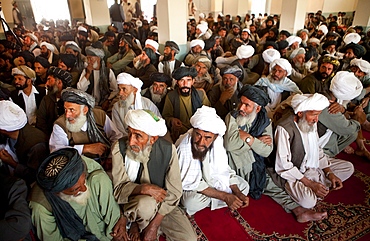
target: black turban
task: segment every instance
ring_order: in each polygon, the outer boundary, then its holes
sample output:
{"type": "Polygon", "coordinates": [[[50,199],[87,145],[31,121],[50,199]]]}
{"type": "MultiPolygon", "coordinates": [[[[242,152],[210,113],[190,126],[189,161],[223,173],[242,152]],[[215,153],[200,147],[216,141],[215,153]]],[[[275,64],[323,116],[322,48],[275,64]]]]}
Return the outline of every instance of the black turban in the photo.
{"type": "Polygon", "coordinates": [[[128,45],[131,49],[132,47],[133,36],[131,34],[127,33],[123,35],[120,40],[126,42],[124,43],[128,44],[128,45]]]}
{"type": "Polygon", "coordinates": [[[172,49],[173,51],[174,49],[176,54],[178,54],[180,51],[180,49],[178,45],[173,41],[166,41],[165,46],[166,47],[168,47],[172,49]]]}
{"type": "Polygon", "coordinates": [[[276,42],[272,41],[266,41],[266,43],[264,45],[264,49],[267,49],[267,47],[271,46],[275,49],[278,50],[278,46],[276,42]]]}
{"type": "Polygon", "coordinates": [[[69,68],[73,68],[75,66],[76,60],[76,56],[75,56],[72,54],[60,54],[59,57],[61,61],[62,62],[69,68]]]}
{"type": "Polygon", "coordinates": [[[70,87],[62,91],[61,98],[64,102],[68,102],[75,103],[81,105],[85,105],[92,109],[95,105],[95,98],[84,91],[76,89],[70,87]]]}
{"type": "Polygon", "coordinates": [[[286,35],[284,36],[288,37],[292,35],[286,30],[281,30],[280,33],[280,35],[286,35]]]}
{"type": "Polygon", "coordinates": [[[41,64],[44,68],[49,68],[51,66],[47,59],[43,57],[39,56],[38,55],[35,59],[35,62],[37,62],[41,64]]]}
{"type": "Polygon", "coordinates": [[[289,44],[286,40],[282,40],[277,42],[278,48],[278,50],[281,50],[286,48],[290,45],[289,44]]]}
{"type": "Polygon", "coordinates": [[[192,76],[190,77],[195,78],[198,74],[198,73],[194,67],[180,67],[178,68],[172,72],[172,76],[175,80],[179,80],[186,76],[192,76]]]}
{"type": "Polygon", "coordinates": [[[323,44],[322,49],[325,50],[328,46],[333,45],[337,46],[337,42],[333,40],[329,41],[327,41],[323,44]]]}
{"type": "Polygon", "coordinates": [[[205,43],[205,45],[204,50],[208,50],[214,47],[216,40],[213,38],[209,38],[211,39],[208,39],[204,41],[205,43]]]}
{"type": "Polygon", "coordinates": [[[267,105],[270,101],[270,99],[266,92],[256,86],[248,85],[246,85],[239,91],[238,98],[240,98],[243,96],[263,107],[267,105]]]}
{"type": "Polygon", "coordinates": [[[156,82],[162,82],[166,84],[168,88],[172,86],[172,78],[167,75],[167,74],[156,72],[155,72],[150,75],[150,81],[151,83],[156,82]]]}
{"type": "Polygon", "coordinates": [[[74,41],[74,39],[73,35],[69,34],[65,34],[60,37],[60,41],[74,41]]]}
{"type": "Polygon", "coordinates": [[[221,75],[223,76],[225,74],[232,74],[238,78],[239,79],[242,75],[243,71],[242,73],[242,70],[236,65],[232,66],[227,66],[221,69],[221,75]]]}
{"type": "Polygon", "coordinates": [[[57,78],[61,80],[63,83],[64,87],[70,87],[72,80],[72,75],[68,72],[61,69],[57,67],[51,66],[48,71],[48,75],[52,75],[57,78]]]}
{"type": "Polygon", "coordinates": [[[152,49],[148,48],[144,48],[143,50],[149,58],[150,59],[150,63],[152,64],[156,64],[158,59],[156,54],[152,49]]]}
{"type": "Polygon", "coordinates": [[[357,58],[361,58],[362,56],[366,54],[366,49],[362,46],[358,44],[352,43],[353,42],[349,43],[349,44],[345,46],[344,51],[344,52],[348,49],[352,49],[354,54],[355,54],[357,58]]]}
{"type": "Polygon", "coordinates": [[[15,55],[15,58],[19,57],[23,57],[27,64],[28,61],[29,62],[33,64],[35,62],[35,58],[34,54],[28,51],[22,51],[15,55]]]}

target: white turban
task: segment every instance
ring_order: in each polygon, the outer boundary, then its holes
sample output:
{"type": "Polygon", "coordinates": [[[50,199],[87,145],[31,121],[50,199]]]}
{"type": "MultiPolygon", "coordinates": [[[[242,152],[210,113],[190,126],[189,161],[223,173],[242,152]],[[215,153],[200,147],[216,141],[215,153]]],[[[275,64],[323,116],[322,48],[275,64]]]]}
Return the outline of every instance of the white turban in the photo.
{"type": "Polygon", "coordinates": [[[357,33],[351,33],[347,34],[344,38],[343,41],[346,45],[352,42],[353,43],[358,44],[360,42],[361,38],[361,36],[357,33]]]}
{"type": "Polygon", "coordinates": [[[65,44],[66,48],[70,47],[71,48],[79,52],[81,52],[81,49],[76,42],[72,41],[67,41],[65,44]]]}
{"type": "Polygon", "coordinates": [[[277,59],[273,61],[270,65],[270,72],[271,72],[274,66],[277,65],[281,67],[282,68],[287,71],[287,76],[290,76],[292,71],[292,67],[288,60],[281,58],[279,59],[277,59]]]}
{"type": "Polygon", "coordinates": [[[204,49],[205,45],[204,41],[199,39],[194,39],[196,40],[192,40],[190,43],[190,47],[192,48],[198,45],[203,49],[204,49]]]}
{"type": "Polygon", "coordinates": [[[237,59],[243,59],[248,58],[252,56],[254,54],[255,50],[252,46],[248,45],[242,45],[239,47],[238,48],[236,52],[236,56],[239,58],[237,59]]]}
{"type": "Polygon", "coordinates": [[[317,43],[315,44],[320,45],[320,40],[314,37],[308,39],[308,43],[317,43]]]}
{"type": "Polygon", "coordinates": [[[38,42],[38,38],[33,34],[32,33],[28,33],[24,35],[27,36],[31,38],[31,39],[37,43],[38,42]]]}
{"type": "Polygon", "coordinates": [[[338,100],[351,100],[357,97],[361,94],[363,88],[362,84],[358,78],[354,75],[354,73],[346,71],[338,71],[331,81],[330,90],[338,100]]]}
{"type": "Polygon", "coordinates": [[[39,47],[46,46],[46,48],[52,52],[54,52],[55,49],[53,45],[49,43],[45,42],[43,42],[39,45],[41,46],[39,47]]]}
{"type": "Polygon", "coordinates": [[[2,100],[4,101],[0,101],[0,107],[1,111],[0,120],[0,129],[2,130],[9,131],[9,132],[18,130],[22,128],[26,125],[27,121],[27,117],[25,111],[19,107],[19,106],[12,102],[7,100],[2,100]]]}
{"type": "Polygon", "coordinates": [[[78,31],[87,32],[87,29],[85,27],[81,26],[79,26],[78,29],[78,31]]]}
{"type": "Polygon", "coordinates": [[[325,36],[328,32],[328,29],[326,25],[322,25],[317,29],[320,30],[324,33],[325,36]]]}
{"type": "Polygon", "coordinates": [[[154,25],[150,27],[150,31],[154,33],[158,33],[158,27],[154,25]]]}
{"type": "Polygon", "coordinates": [[[204,13],[200,13],[199,16],[199,18],[203,18],[204,19],[205,18],[205,14],[204,13]]]}
{"type": "Polygon", "coordinates": [[[250,35],[251,34],[249,29],[248,28],[244,28],[242,31],[242,32],[246,32],[250,35]]]}
{"type": "Polygon", "coordinates": [[[314,94],[298,94],[294,95],[291,101],[291,105],[294,110],[295,114],[299,113],[297,112],[312,111],[310,110],[320,111],[324,109],[329,106],[329,102],[327,98],[321,94],[316,93],[314,94]]]}
{"type": "Polygon", "coordinates": [[[290,47],[293,43],[298,42],[298,44],[301,44],[302,40],[300,37],[295,36],[291,35],[293,36],[289,36],[286,40],[288,43],[290,47]]]}
{"type": "Polygon", "coordinates": [[[204,24],[198,24],[196,28],[200,30],[201,31],[201,35],[200,36],[206,33],[206,32],[208,28],[208,26],[204,24]]]}
{"type": "Polygon", "coordinates": [[[130,85],[136,88],[137,90],[135,97],[135,109],[142,109],[142,105],[141,96],[140,91],[141,93],[141,88],[143,84],[143,82],[138,78],[133,77],[131,74],[125,73],[120,73],[117,77],[117,84],[123,84],[130,85]]]}
{"type": "Polygon", "coordinates": [[[213,133],[222,136],[224,135],[226,130],[226,126],[223,120],[216,114],[216,110],[214,108],[203,105],[202,107],[197,109],[197,110],[194,114],[190,119],[190,122],[193,127],[194,128],[213,133]]]}
{"type": "Polygon", "coordinates": [[[158,50],[159,45],[158,42],[155,41],[150,39],[148,39],[145,41],[145,45],[149,45],[153,47],[154,48],[155,48],[156,53],[158,50]]]}
{"type": "Polygon", "coordinates": [[[263,60],[267,63],[269,64],[275,60],[280,58],[281,57],[280,52],[275,49],[266,49],[262,54],[263,60]]]}
{"type": "Polygon", "coordinates": [[[298,55],[301,54],[305,54],[306,52],[304,48],[300,47],[301,48],[298,48],[292,51],[291,56],[290,54],[289,58],[292,59],[298,55]]]}
{"type": "Polygon", "coordinates": [[[22,75],[26,77],[26,78],[30,78],[33,81],[37,80],[36,79],[36,74],[34,70],[25,65],[21,65],[12,69],[12,76],[18,75],[22,75]]]}
{"type": "Polygon", "coordinates": [[[132,128],[143,132],[151,136],[164,136],[167,132],[167,128],[165,122],[165,120],[160,117],[156,116],[152,111],[149,110],[138,109],[134,110],[129,110],[126,115],[125,118],[125,122],[128,126],[132,128]]]}
{"type": "Polygon", "coordinates": [[[356,66],[361,69],[360,70],[368,75],[369,73],[370,75],[370,63],[368,61],[361,59],[360,59],[355,58],[351,60],[350,65],[351,66],[356,66]]]}

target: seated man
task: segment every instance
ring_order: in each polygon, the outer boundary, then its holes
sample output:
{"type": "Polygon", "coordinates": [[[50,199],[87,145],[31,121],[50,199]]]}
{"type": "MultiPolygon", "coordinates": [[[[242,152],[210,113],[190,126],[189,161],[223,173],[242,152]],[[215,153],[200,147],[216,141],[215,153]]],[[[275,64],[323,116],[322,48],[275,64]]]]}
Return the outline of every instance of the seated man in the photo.
{"type": "Polygon", "coordinates": [[[176,143],[179,160],[183,191],[181,202],[188,214],[192,215],[201,210],[209,206],[212,210],[228,206],[232,210],[248,206],[249,202],[247,195],[249,190],[249,186],[247,182],[236,174],[229,166],[226,151],[223,145],[223,136],[226,130],[225,122],[217,115],[214,108],[204,106],[197,110],[195,114],[191,117],[190,122],[193,128],[179,138],[176,143]]]}
{"type": "Polygon", "coordinates": [[[79,153],[95,159],[101,163],[108,156],[110,145],[123,136],[102,109],[94,109],[95,103],[95,98],[85,92],[70,87],[62,91],[62,95],[61,97],[64,103],[65,114],[61,116],[55,121],[49,143],[51,152],[66,147],[72,147],[78,150],[79,153]]]}
{"type": "Polygon", "coordinates": [[[178,206],[182,191],[178,159],[174,145],[161,138],[166,134],[167,130],[164,120],[148,110],[139,110],[131,110],[126,114],[125,122],[128,126],[128,138],[123,138],[114,144],[112,149],[113,161],[112,178],[113,176],[114,193],[116,200],[122,206],[124,215],[128,221],[132,223],[130,230],[130,236],[134,236],[138,238],[141,232],[142,240],[156,240],[160,230],[164,233],[169,240],[181,240],[185,241],[198,239],[189,221],[183,212],[178,206]]]}
{"type": "Polygon", "coordinates": [[[239,175],[249,183],[250,187],[249,193],[252,198],[259,199],[266,184],[265,165],[265,158],[269,156],[273,149],[272,140],[272,125],[270,120],[267,115],[265,107],[269,102],[269,97],[264,91],[259,88],[254,86],[246,85],[241,90],[238,95],[240,102],[237,109],[227,115],[225,121],[227,128],[224,138],[224,145],[227,152],[230,166],[239,175]]]}
{"type": "MultiPolygon", "coordinates": [[[[323,109],[329,106],[329,102],[325,96],[317,94],[298,94],[293,97],[291,103],[294,111],[294,115],[288,115],[277,123],[277,128],[275,133],[276,153],[274,168],[268,169],[271,176],[276,185],[284,189],[292,198],[296,202],[304,208],[310,209],[315,207],[318,199],[326,197],[329,193],[329,190],[337,190],[343,187],[343,181],[349,178],[354,171],[354,167],[350,162],[328,157],[319,146],[319,140],[317,132],[317,126],[318,118],[323,109]]],[[[325,218],[327,213],[321,217],[325,218]]]]}
{"type": "Polygon", "coordinates": [[[132,49],[132,37],[128,34],[122,36],[119,43],[119,48],[118,52],[111,56],[107,59],[107,66],[113,70],[116,76],[120,73],[121,73],[123,69],[125,69],[126,66],[132,62],[135,57],[135,53],[132,49]]]}
{"type": "Polygon", "coordinates": [[[143,84],[141,80],[127,73],[122,73],[117,76],[118,87],[119,91],[119,100],[114,105],[112,111],[112,120],[115,125],[120,132],[125,136],[127,136],[127,125],[125,122],[125,116],[129,110],[144,109],[150,110],[158,116],[160,116],[159,110],[154,104],[154,103],[145,97],[142,97],[140,93],[142,84],[143,84]]]}
{"type": "Polygon", "coordinates": [[[78,240],[82,239],[89,240],[111,240],[113,236],[118,239],[126,236],[125,227],[124,217],[120,213],[120,208],[114,199],[111,181],[100,165],[91,159],[79,155],[78,151],[72,148],[63,148],[49,155],[40,166],[37,176],[37,184],[33,187],[30,197],[30,206],[32,210],[32,220],[36,229],[37,237],[41,240],[78,240]]]}

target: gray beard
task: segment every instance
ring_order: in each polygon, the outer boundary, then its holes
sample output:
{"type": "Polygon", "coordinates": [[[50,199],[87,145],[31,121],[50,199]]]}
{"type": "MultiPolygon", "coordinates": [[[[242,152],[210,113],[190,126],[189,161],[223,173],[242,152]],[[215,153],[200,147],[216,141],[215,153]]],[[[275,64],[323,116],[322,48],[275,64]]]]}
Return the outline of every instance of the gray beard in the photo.
{"type": "Polygon", "coordinates": [[[120,102],[119,102],[121,106],[122,107],[127,108],[127,111],[129,107],[133,104],[134,104],[135,98],[135,96],[133,92],[131,92],[128,97],[124,100],[121,100],[120,98],[120,102]]]}
{"type": "Polygon", "coordinates": [[[307,121],[305,117],[304,115],[304,117],[299,119],[297,124],[298,124],[299,129],[304,133],[314,132],[312,131],[316,130],[314,128],[314,126],[310,126],[307,121]]]}
{"type": "Polygon", "coordinates": [[[162,99],[163,98],[165,97],[167,93],[167,89],[165,89],[163,94],[162,95],[156,94],[153,92],[153,88],[154,87],[150,86],[149,90],[151,94],[152,100],[155,104],[160,103],[162,99]]]}
{"type": "Polygon", "coordinates": [[[138,152],[133,151],[130,146],[128,142],[127,143],[127,148],[126,153],[127,157],[131,159],[132,160],[142,163],[146,163],[149,161],[149,157],[152,149],[152,144],[151,146],[149,142],[150,138],[149,136],[148,142],[144,148],[138,152]]]}
{"type": "Polygon", "coordinates": [[[51,95],[56,94],[59,90],[57,86],[55,85],[53,85],[53,86],[49,88],[50,87],[47,88],[48,92],[48,95],[51,95]]]}
{"type": "Polygon", "coordinates": [[[87,189],[85,192],[78,192],[80,193],[76,196],[70,195],[65,194],[61,192],[57,194],[61,199],[69,203],[72,202],[74,202],[80,205],[85,206],[87,205],[88,200],[90,196],[90,190],[86,182],[85,185],[87,189]]]}
{"type": "Polygon", "coordinates": [[[75,119],[75,123],[73,123],[73,124],[68,121],[68,119],[66,119],[66,125],[67,129],[71,132],[79,132],[81,131],[81,127],[83,126],[87,119],[86,115],[85,115],[81,112],[79,116],[76,118],[75,119]]]}
{"type": "Polygon", "coordinates": [[[256,111],[256,107],[254,107],[253,112],[245,116],[243,116],[239,114],[238,115],[236,118],[236,121],[239,127],[243,127],[247,125],[251,125],[255,119],[257,115],[256,111]]]}
{"type": "MultiPolygon", "coordinates": [[[[221,83],[220,84],[220,88],[221,92],[224,92],[228,87],[224,85],[221,83]]],[[[233,87],[233,92],[234,94],[237,89],[237,87],[238,83],[236,83],[233,87]]]]}

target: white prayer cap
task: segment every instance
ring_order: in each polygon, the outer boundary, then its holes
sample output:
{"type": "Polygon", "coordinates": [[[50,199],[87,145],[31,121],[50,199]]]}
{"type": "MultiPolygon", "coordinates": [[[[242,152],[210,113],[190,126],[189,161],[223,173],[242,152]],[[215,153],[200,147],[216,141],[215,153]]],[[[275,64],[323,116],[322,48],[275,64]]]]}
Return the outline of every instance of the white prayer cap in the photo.
{"type": "Polygon", "coordinates": [[[197,39],[195,39],[190,42],[190,47],[192,48],[198,45],[203,49],[204,49],[205,44],[203,40],[197,39]]]}
{"type": "Polygon", "coordinates": [[[209,132],[222,136],[224,135],[226,130],[226,126],[223,120],[216,114],[216,110],[214,108],[203,105],[202,107],[197,109],[197,110],[194,114],[190,119],[190,122],[193,127],[194,128],[209,132]]]}
{"type": "Polygon", "coordinates": [[[141,109],[137,109],[135,110],[129,110],[126,115],[125,118],[125,122],[128,126],[132,128],[143,132],[151,136],[164,136],[167,132],[167,128],[164,119],[155,115],[152,111],[148,110],[141,109]]]}
{"type": "Polygon", "coordinates": [[[33,81],[37,80],[36,79],[36,74],[34,70],[25,65],[21,65],[12,69],[12,76],[18,75],[22,75],[26,77],[31,79],[33,81]]]}
{"type": "Polygon", "coordinates": [[[138,19],[136,22],[136,26],[138,27],[142,27],[142,22],[138,19]]]}
{"type": "Polygon", "coordinates": [[[315,44],[320,45],[320,40],[314,37],[308,39],[308,43],[317,43],[315,44]]]}
{"type": "Polygon", "coordinates": [[[33,41],[38,42],[38,38],[33,34],[32,33],[28,33],[24,35],[30,37],[33,41]]]}
{"type": "Polygon", "coordinates": [[[330,90],[337,99],[342,100],[351,100],[357,97],[361,94],[363,87],[361,82],[354,74],[354,73],[346,71],[338,71],[331,81],[330,90]]]}
{"type": "Polygon", "coordinates": [[[310,111],[314,110],[317,111],[321,111],[327,107],[329,106],[329,102],[327,98],[321,94],[317,93],[313,94],[298,94],[294,95],[291,101],[291,105],[296,115],[299,112],[310,111]]]}
{"type": "Polygon", "coordinates": [[[239,47],[238,48],[236,52],[236,56],[239,58],[237,59],[243,59],[248,58],[252,56],[254,54],[255,50],[252,46],[248,45],[242,45],[239,47]]]}
{"type": "Polygon", "coordinates": [[[267,63],[269,64],[275,60],[275,59],[279,59],[281,57],[280,52],[275,49],[266,49],[262,54],[263,60],[267,63]]]}
{"type": "Polygon", "coordinates": [[[274,60],[270,65],[270,72],[271,72],[274,66],[277,65],[281,67],[282,68],[287,71],[287,76],[290,76],[292,71],[292,67],[288,60],[287,60],[283,58],[281,58],[274,60]]]}
{"type": "Polygon", "coordinates": [[[81,26],[79,26],[78,29],[78,31],[87,32],[87,29],[85,27],[81,26]]]}
{"type": "Polygon", "coordinates": [[[203,36],[204,33],[205,34],[208,28],[208,26],[204,24],[198,24],[196,28],[200,30],[203,36]]]}
{"type": "Polygon", "coordinates": [[[204,19],[205,18],[205,14],[204,13],[200,13],[199,16],[199,18],[203,18],[204,19]]]}
{"type": "Polygon", "coordinates": [[[360,59],[355,58],[351,60],[350,65],[351,66],[356,66],[363,72],[367,74],[370,74],[370,63],[368,61],[361,59],[360,59]]]}
{"type": "Polygon", "coordinates": [[[343,41],[346,45],[350,43],[351,43],[351,42],[356,44],[360,42],[361,38],[361,36],[357,33],[349,33],[344,37],[343,41]]]}
{"type": "Polygon", "coordinates": [[[19,107],[19,106],[12,102],[7,100],[2,100],[4,101],[0,101],[0,107],[1,111],[0,120],[0,128],[1,130],[10,131],[8,132],[18,130],[22,128],[26,125],[27,121],[27,117],[25,111],[19,107]]]}
{"type": "Polygon", "coordinates": [[[42,42],[40,45],[40,47],[44,46],[49,50],[52,52],[54,52],[54,48],[55,49],[53,45],[49,43],[45,42],[42,42]]]}
{"type": "Polygon", "coordinates": [[[292,59],[298,55],[301,54],[305,54],[306,52],[304,48],[300,47],[301,48],[298,48],[292,51],[291,56],[290,54],[289,58],[292,59]]]}
{"type": "Polygon", "coordinates": [[[246,32],[250,35],[251,34],[249,29],[248,28],[244,28],[242,31],[242,32],[246,32]]]}
{"type": "Polygon", "coordinates": [[[159,45],[158,42],[155,41],[150,39],[148,39],[145,41],[145,45],[149,45],[153,47],[154,48],[155,48],[156,53],[158,50],[159,45]]]}
{"type": "Polygon", "coordinates": [[[320,30],[324,33],[325,36],[328,32],[328,29],[326,25],[322,25],[317,29],[320,30]]]}
{"type": "Polygon", "coordinates": [[[298,42],[298,44],[301,44],[302,40],[300,37],[295,36],[291,35],[293,36],[289,36],[286,40],[289,44],[290,47],[293,43],[298,42]]]}
{"type": "Polygon", "coordinates": [[[117,83],[120,84],[132,85],[134,87],[138,89],[138,91],[139,93],[143,84],[143,82],[138,78],[133,77],[131,74],[125,73],[120,73],[117,77],[117,83]]]}
{"type": "Polygon", "coordinates": [[[158,27],[154,25],[150,27],[150,31],[154,33],[158,33],[158,27]]]}

